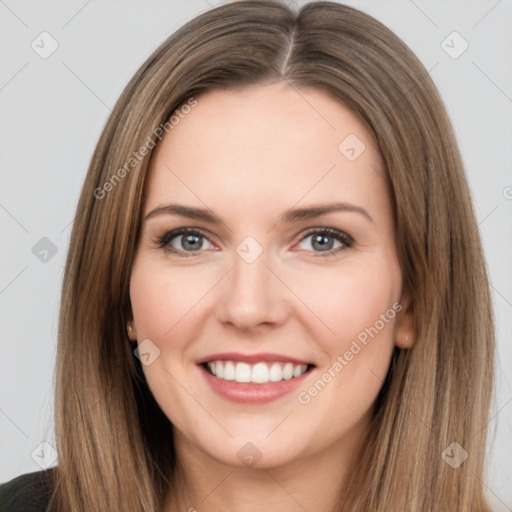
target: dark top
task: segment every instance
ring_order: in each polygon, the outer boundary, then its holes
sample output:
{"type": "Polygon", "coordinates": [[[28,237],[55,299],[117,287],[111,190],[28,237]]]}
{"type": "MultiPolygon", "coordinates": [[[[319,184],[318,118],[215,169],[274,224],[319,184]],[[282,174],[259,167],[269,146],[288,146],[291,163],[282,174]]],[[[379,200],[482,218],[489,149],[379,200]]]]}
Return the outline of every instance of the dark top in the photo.
{"type": "Polygon", "coordinates": [[[21,475],[7,482],[0,485],[0,512],[46,512],[54,487],[55,468],[48,468],[48,469],[36,472],[21,475]]]}

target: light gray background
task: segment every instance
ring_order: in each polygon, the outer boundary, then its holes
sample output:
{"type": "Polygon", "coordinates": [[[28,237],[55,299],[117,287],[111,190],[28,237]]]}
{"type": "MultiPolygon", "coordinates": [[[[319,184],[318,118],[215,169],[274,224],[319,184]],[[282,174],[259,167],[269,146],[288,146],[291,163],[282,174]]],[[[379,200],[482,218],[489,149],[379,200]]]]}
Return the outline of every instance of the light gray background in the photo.
{"type": "MultiPolygon", "coordinates": [[[[1,114],[0,157],[1,182],[0,199],[1,250],[0,277],[1,359],[0,384],[0,482],[40,468],[52,464],[52,446],[40,445],[44,440],[54,446],[53,413],[53,386],[60,287],[72,220],[78,196],[92,153],[109,112],[130,77],[157,46],[185,21],[220,2],[192,1],[68,1],[48,2],[0,0],[0,110],[1,114]],[[47,60],[40,57],[30,45],[45,30],[58,42],[58,48],[47,60]],[[32,252],[33,246],[45,236],[56,246],[57,253],[43,262],[32,252]]],[[[437,84],[446,103],[462,149],[490,271],[497,327],[499,356],[495,405],[490,430],[488,469],[485,480],[487,492],[497,511],[512,510],[512,394],[511,371],[512,351],[512,275],[510,270],[512,242],[512,121],[512,2],[508,0],[435,1],[419,0],[346,1],[378,18],[398,34],[419,56],[437,84]],[[470,46],[456,59],[444,51],[459,52],[464,41],[448,36],[456,30],[470,46]]]]}

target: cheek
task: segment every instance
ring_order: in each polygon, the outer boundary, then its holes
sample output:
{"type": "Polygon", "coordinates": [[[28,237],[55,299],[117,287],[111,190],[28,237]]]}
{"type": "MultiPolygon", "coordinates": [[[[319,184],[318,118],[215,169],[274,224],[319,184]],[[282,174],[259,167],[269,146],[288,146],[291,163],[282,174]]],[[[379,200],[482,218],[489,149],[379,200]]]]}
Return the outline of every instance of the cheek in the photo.
{"type": "Polygon", "coordinates": [[[373,265],[346,267],[339,271],[318,275],[314,287],[307,291],[308,305],[322,321],[315,323],[316,340],[327,356],[319,371],[315,380],[299,390],[297,398],[305,422],[315,417],[318,425],[322,425],[322,442],[327,446],[339,436],[340,427],[348,431],[369,412],[385,378],[394,346],[393,329],[396,320],[401,281],[401,275],[398,266],[392,262],[377,259],[373,265]],[[333,331],[329,334],[324,324],[333,331]]]}
{"type": "Polygon", "coordinates": [[[383,328],[379,320],[392,306],[399,296],[400,276],[399,271],[396,267],[379,261],[362,265],[348,265],[337,268],[323,269],[315,274],[315,280],[305,275],[296,277],[297,288],[295,290],[316,317],[316,332],[324,334],[315,338],[329,344],[326,348],[330,353],[341,350],[354,339],[377,322],[381,331],[391,332],[392,321],[386,322],[383,328]]]}
{"type": "Polygon", "coordinates": [[[134,266],[130,282],[130,296],[135,325],[138,337],[146,337],[162,343],[171,330],[175,329],[178,323],[186,323],[186,315],[197,305],[212,286],[213,278],[200,271],[193,271],[189,269],[182,269],[178,271],[171,271],[163,265],[154,265],[147,261],[143,261],[134,266]]]}
{"type": "Polygon", "coordinates": [[[142,257],[134,263],[130,283],[130,297],[134,323],[139,344],[146,339],[153,341],[160,350],[160,355],[150,364],[141,366],[149,387],[156,401],[174,425],[179,425],[186,430],[193,430],[193,425],[185,423],[189,420],[179,413],[190,409],[190,396],[182,391],[179,382],[186,382],[191,376],[183,373],[183,363],[190,340],[196,338],[200,330],[200,323],[194,315],[201,300],[212,286],[213,278],[190,269],[171,270],[168,265],[153,261],[149,258],[142,257]]]}
{"type": "Polygon", "coordinates": [[[301,405],[306,405],[304,415],[323,416],[331,436],[337,435],[337,425],[346,421],[346,411],[351,411],[351,422],[366,413],[376,398],[388,369],[394,345],[393,330],[396,319],[401,283],[401,274],[397,261],[376,256],[346,267],[316,277],[315,288],[309,288],[308,305],[334,333],[325,335],[326,329],[321,324],[315,332],[324,334],[316,337],[328,357],[318,374],[318,379],[311,387],[302,389],[298,398],[301,405]]]}

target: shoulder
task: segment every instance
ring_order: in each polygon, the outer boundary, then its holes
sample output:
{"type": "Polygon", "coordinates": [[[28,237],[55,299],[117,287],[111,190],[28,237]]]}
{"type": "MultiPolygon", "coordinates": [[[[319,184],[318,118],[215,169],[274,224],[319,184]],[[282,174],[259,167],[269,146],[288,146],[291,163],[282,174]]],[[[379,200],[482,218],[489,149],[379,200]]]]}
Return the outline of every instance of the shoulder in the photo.
{"type": "Polygon", "coordinates": [[[11,480],[0,485],[0,510],[3,512],[45,512],[50,501],[50,498],[55,487],[56,467],[40,471],[21,475],[11,480]]]}

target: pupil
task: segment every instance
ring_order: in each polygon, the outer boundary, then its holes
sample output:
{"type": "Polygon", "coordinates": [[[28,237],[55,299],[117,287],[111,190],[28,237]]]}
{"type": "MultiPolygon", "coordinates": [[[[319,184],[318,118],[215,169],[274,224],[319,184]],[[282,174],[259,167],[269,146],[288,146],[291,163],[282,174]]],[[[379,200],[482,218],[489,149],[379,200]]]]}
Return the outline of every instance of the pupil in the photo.
{"type": "Polygon", "coordinates": [[[328,250],[332,248],[332,238],[327,236],[322,235],[318,235],[313,238],[313,245],[314,247],[315,243],[319,243],[320,245],[319,246],[320,250],[328,250]]]}
{"type": "Polygon", "coordinates": [[[185,249],[197,249],[197,247],[194,247],[194,244],[198,245],[199,239],[199,237],[195,235],[187,235],[184,237],[184,241],[183,245],[185,249]]]}

